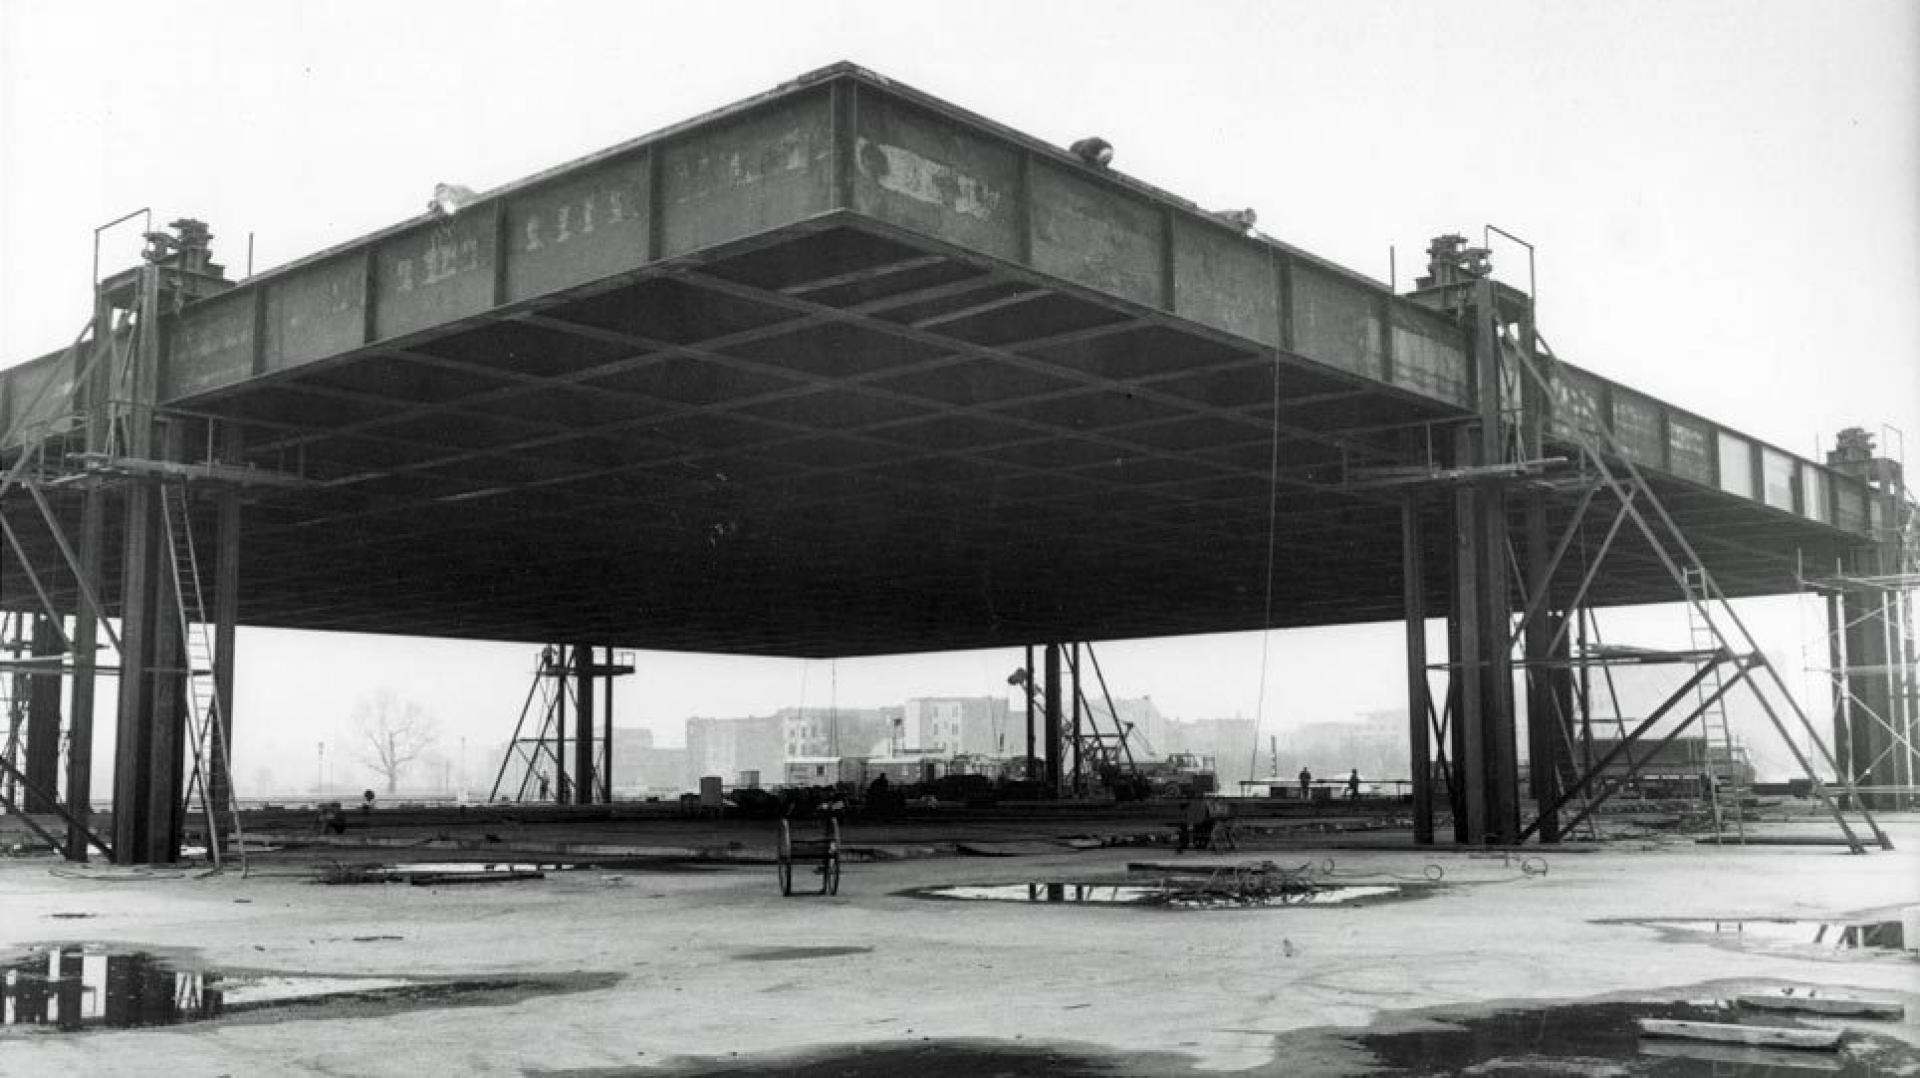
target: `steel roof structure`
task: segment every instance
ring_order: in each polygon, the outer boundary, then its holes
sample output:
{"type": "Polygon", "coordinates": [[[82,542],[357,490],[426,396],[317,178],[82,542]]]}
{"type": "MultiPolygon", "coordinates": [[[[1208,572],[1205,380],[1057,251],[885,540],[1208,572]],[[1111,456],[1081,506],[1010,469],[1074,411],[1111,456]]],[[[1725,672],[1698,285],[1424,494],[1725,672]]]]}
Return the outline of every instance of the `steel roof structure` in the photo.
{"type": "MultiPolygon", "coordinates": [[[[855,655],[1399,618],[1401,482],[1442,472],[1451,429],[1474,418],[1475,370],[1464,329],[1444,312],[1121,175],[858,68],[840,64],[714,113],[330,250],[184,305],[168,321],[156,399],[178,422],[187,461],[210,430],[239,431],[243,466],[280,481],[250,487],[241,531],[240,624],[514,640],[601,640],[667,649],[808,656],[855,655]]],[[[1854,480],[1562,363],[1552,368],[1553,398],[1601,414],[1732,595],[1791,591],[1799,559],[1826,565],[1868,539],[1867,490],[1854,480]]],[[[74,428],[78,351],[41,358],[0,378],[7,452],[74,428]]],[[[1628,535],[1589,595],[1596,605],[1673,598],[1671,579],[1628,535]]],[[[51,557],[52,532],[21,525],[24,548],[51,557]]],[[[27,589],[11,559],[0,590],[11,605],[27,589]]],[[[109,538],[105,602],[112,608],[117,541],[109,538]]],[[[1434,532],[1429,555],[1443,562],[1450,537],[1434,532]]]]}

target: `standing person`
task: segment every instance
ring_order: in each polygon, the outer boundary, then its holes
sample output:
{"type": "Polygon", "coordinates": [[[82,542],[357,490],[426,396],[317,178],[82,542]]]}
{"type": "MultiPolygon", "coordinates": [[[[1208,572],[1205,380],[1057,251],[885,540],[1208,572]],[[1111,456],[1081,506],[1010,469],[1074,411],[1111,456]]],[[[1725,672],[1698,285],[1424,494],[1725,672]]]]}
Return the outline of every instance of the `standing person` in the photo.
{"type": "Polygon", "coordinates": [[[1347,782],[1347,791],[1350,800],[1358,798],[1360,793],[1360,783],[1361,781],[1356,768],[1351,770],[1347,782]]]}
{"type": "Polygon", "coordinates": [[[1298,776],[1301,800],[1309,800],[1312,775],[1309,769],[1303,766],[1298,776]]]}

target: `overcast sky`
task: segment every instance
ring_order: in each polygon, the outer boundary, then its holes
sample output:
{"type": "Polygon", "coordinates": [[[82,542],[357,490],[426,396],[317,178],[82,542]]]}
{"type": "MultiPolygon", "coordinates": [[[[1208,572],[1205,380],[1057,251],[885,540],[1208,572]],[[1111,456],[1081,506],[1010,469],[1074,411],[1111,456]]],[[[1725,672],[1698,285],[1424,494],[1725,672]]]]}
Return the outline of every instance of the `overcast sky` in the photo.
{"type": "MultiPolygon", "coordinates": [[[[415,215],[438,180],[487,189],[743,97],[846,58],[1039,137],[1062,143],[1097,132],[1117,145],[1116,168],[1208,206],[1255,206],[1263,231],[1384,280],[1396,245],[1403,287],[1431,235],[1497,224],[1537,245],[1541,332],[1562,357],[1808,457],[1844,426],[1895,427],[1920,446],[1920,5],[1909,3],[965,3],[320,3],[88,3],[0,0],[0,364],[62,348],[88,317],[92,229],[133,208],[210,221],[219,258],[239,275],[251,233],[260,270],[415,215]]],[[[452,744],[503,739],[516,715],[534,649],[248,632],[242,640],[241,780],[262,763],[290,772],[342,731],[355,695],[385,683],[439,714],[452,744]]],[[[1258,713],[1277,727],[1400,703],[1396,627],[1113,647],[1105,664],[1119,694],[1150,694],[1180,717],[1258,713]],[[1262,651],[1274,664],[1259,693],[1262,651]]],[[[764,712],[795,703],[885,704],[912,694],[1003,692],[1010,651],[895,662],[802,663],[650,657],[621,690],[619,715],[676,742],[686,715],[764,712]]],[[[1785,603],[1770,622],[1795,655],[1806,619],[1785,603]]],[[[1519,253],[1496,247],[1497,272],[1525,285],[1519,253]]],[[[109,271],[130,262],[138,243],[124,234],[104,258],[109,271]]]]}

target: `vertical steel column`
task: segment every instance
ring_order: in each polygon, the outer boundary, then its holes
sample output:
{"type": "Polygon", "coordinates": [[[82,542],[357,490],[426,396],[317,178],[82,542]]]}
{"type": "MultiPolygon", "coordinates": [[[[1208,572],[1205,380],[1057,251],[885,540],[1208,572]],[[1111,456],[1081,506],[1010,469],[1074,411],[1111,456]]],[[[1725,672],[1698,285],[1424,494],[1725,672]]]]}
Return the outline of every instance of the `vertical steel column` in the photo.
{"type": "Polygon", "coordinates": [[[577,690],[577,715],[576,722],[574,803],[584,805],[594,803],[593,789],[595,782],[594,751],[596,743],[596,711],[594,697],[592,645],[576,644],[573,649],[577,690]]]}
{"type": "MultiPolygon", "coordinates": [[[[1847,683],[1852,702],[1849,712],[1851,760],[1847,763],[1854,785],[1867,787],[1892,785],[1895,778],[1891,758],[1892,739],[1886,724],[1892,721],[1891,669],[1887,647],[1889,627],[1885,596],[1877,591],[1850,588],[1841,599],[1846,628],[1847,683]]],[[[1861,795],[1869,809],[1892,808],[1892,796],[1869,792],[1861,795]]]]}
{"type": "MultiPolygon", "coordinates": [[[[1520,833],[1517,754],[1510,643],[1511,618],[1505,481],[1495,477],[1478,482],[1471,507],[1476,559],[1473,584],[1477,592],[1476,613],[1479,710],[1465,716],[1479,732],[1481,799],[1484,806],[1476,841],[1503,843],[1514,841],[1520,833]]],[[[1487,467],[1504,463],[1507,457],[1505,403],[1502,385],[1499,327],[1493,280],[1483,278],[1475,285],[1474,349],[1477,405],[1481,416],[1474,462],[1487,467]]]]}
{"type": "MultiPolygon", "coordinates": [[[[1453,716],[1457,754],[1455,763],[1461,782],[1460,806],[1465,820],[1456,819],[1456,830],[1463,842],[1478,844],[1487,841],[1486,713],[1490,704],[1485,699],[1483,613],[1481,609],[1484,529],[1481,525],[1481,491],[1464,483],[1454,493],[1455,569],[1452,601],[1457,630],[1449,665],[1458,689],[1458,706],[1453,716]]],[[[1461,431],[1462,448],[1472,454],[1469,432],[1461,431]]]]}
{"type": "MultiPolygon", "coordinates": [[[[1450,593],[1446,624],[1448,657],[1446,691],[1442,711],[1446,737],[1448,800],[1455,842],[1468,842],[1469,826],[1465,795],[1465,723],[1461,720],[1467,678],[1462,659],[1464,633],[1461,616],[1459,555],[1455,550],[1449,560],[1450,593]]],[[[1459,513],[1455,506],[1452,520],[1455,530],[1455,543],[1459,542],[1459,513]]]]}
{"type": "Polygon", "coordinates": [[[604,803],[613,803],[614,753],[614,668],[616,661],[614,649],[609,645],[605,650],[605,664],[603,674],[604,741],[602,751],[602,767],[601,798],[604,803]]]}
{"type": "Polygon", "coordinates": [[[1429,716],[1431,706],[1427,667],[1424,539],[1420,505],[1416,496],[1409,494],[1402,502],[1402,562],[1405,617],[1406,668],[1410,750],[1409,763],[1412,796],[1413,839],[1416,844],[1431,845],[1434,841],[1432,773],[1429,716]]]}
{"type": "Polygon", "coordinates": [[[1848,694],[1846,643],[1846,610],[1840,593],[1836,591],[1825,595],[1829,651],[1829,672],[1831,683],[1833,738],[1833,755],[1840,773],[1835,779],[1854,776],[1852,736],[1852,702],[1848,694]]]}
{"type": "MultiPolygon", "coordinates": [[[[150,696],[150,749],[146,808],[150,821],[143,863],[169,863],[178,860],[184,821],[185,768],[187,740],[189,657],[181,632],[180,593],[175,589],[173,560],[165,540],[165,519],[156,503],[151,521],[163,534],[148,545],[151,561],[148,572],[152,590],[149,665],[150,696]]],[[[166,460],[180,460],[183,438],[177,425],[166,425],[155,430],[166,460]]],[[[156,483],[155,494],[165,496],[156,483]]]]}
{"type": "MultiPolygon", "coordinates": [[[[70,822],[66,839],[66,858],[73,862],[88,860],[89,843],[83,825],[91,820],[91,793],[99,622],[96,612],[80,602],[74,621],[70,727],[67,769],[67,794],[70,822]]],[[[111,420],[109,398],[112,375],[113,312],[110,304],[97,298],[93,332],[93,348],[97,356],[88,380],[75,388],[85,407],[86,447],[92,453],[106,453],[111,420]]],[[[102,597],[106,494],[97,480],[87,482],[83,490],[78,555],[81,589],[102,597]]]]}
{"type": "MultiPolygon", "coordinates": [[[[153,492],[150,482],[136,481],[127,485],[123,501],[125,522],[121,574],[121,655],[116,734],[113,849],[115,863],[130,864],[149,859],[151,821],[148,814],[153,746],[151,741],[153,688],[151,684],[154,583],[152,571],[155,531],[153,492]]],[[[158,269],[149,264],[139,269],[138,347],[133,350],[132,394],[126,410],[126,453],[137,458],[151,458],[154,449],[152,375],[158,360],[158,269]]]]}
{"type": "Polygon", "coordinates": [[[544,672],[544,676],[553,677],[555,686],[554,719],[555,743],[554,751],[555,767],[553,794],[555,803],[564,804],[570,800],[569,793],[567,746],[568,697],[570,662],[567,646],[557,644],[553,650],[555,657],[554,663],[544,672]]]}
{"type": "Polygon", "coordinates": [[[1023,692],[1025,703],[1025,758],[1026,778],[1033,779],[1031,771],[1036,754],[1035,733],[1034,682],[1034,673],[1035,669],[1033,647],[1027,644],[1024,656],[1024,677],[1023,692]]]}
{"type": "Polygon", "coordinates": [[[1898,721],[1903,741],[1897,751],[1902,762],[1902,784],[1909,791],[1900,797],[1900,807],[1912,809],[1917,801],[1912,789],[1920,780],[1920,714],[1920,641],[1916,640],[1916,602],[1920,602],[1920,591],[1907,589],[1894,592],[1891,597],[1894,607],[1892,650],[1900,676],[1895,686],[1898,721]]]}
{"type": "MultiPolygon", "coordinates": [[[[93,756],[95,696],[99,621],[83,603],[74,618],[71,698],[67,769],[67,797],[69,817],[77,823],[69,825],[66,841],[66,858],[71,861],[87,861],[89,844],[84,828],[77,824],[91,820],[91,777],[93,756]]],[[[104,540],[105,494],[97,485],[89,485],[83,496],[79,552],[80,569],[99,596],[104,540]]]]}
{"type": "MultiPolygon", "coordinates": [[[[13,754],[25,732],[27,707],[30,694],[31,677],[17,664],[9,675],[5,740],[0,745],[0,754],[5,754],[11,763],[13,754]]],[[[16,662],[26,655],[29,615],[23,611],[9,612],[0,611],[0,641],[0,651],[16,662]]],[[[15,805],[19,779],[10,768],[0,779],[0,792],[9,806],[15,805]]]]}
{"type": "Polygon", "coordinates": [[[1562,731],[1559,724],[1561,714],[1555,691],[1559,667],[1546,665],[1560,657],[1551,646],[1558,621],[1552,614],[1556,604],[1544,596],[1552,588],[1549,574],[1551,551],[1549,544],[1544,491],[1529,492],[1526,503],[1527,590],[1530,604],[1539,606],[1537,614],[1528,621],[1524,633],[1527,732],[1529,751],[1529,790],[1539,812],[1538,832],[1542,843],[1557,843],[1562,839],[1556,813],[1548,811],[1560,798],[1562,731]]]}
{"type": "MultiPolygon", "coordinates": [[[[27,786],[23,806],[27,813],[57,812],[58,802],[62,677],[57,667],[41,673],[37,664],[34,672],[27,680],[30,686],[27,699],[25,771],[27,786]]],[[[40,660],[57,658],[65,653],[65,642],[52,613],[40,612],[31,618],[31,656],[40,660]]]]}
{"type": "Polygon", "coordinates": [[[1072,738],[1072,790],[1077,797],[1083,795],[1087,788],[1081,739],[1083,734],[1082,721],[1080,670],[1080,643],[1076,641],[1071,646],[1069,665],[1069,688],[1072,738]]]}
{"type": "Polygon", "coordinates": [[[1056,799],[1060,794],[1062,714],[1061,709],[1061,649],[1058,643],[1049,643],[1044,646],[1045,678],[1045,705],[1044,728],[1046,759],[1045,769],[1047,797],[1056,799]]]}
{"type": "MultiPolygon", "coordinates": [[[[239,604],[239,570],[241,531],[241,506],[239,489],[230,485],[219,491],[217,507],[213,624],[213,672],[217,716],[211,731],[213,741],[209,755],[208,797],[217,814],[230,808],[232,795],[231,779],[233,716],[235,690],[237,623],[239,604]]],[[[225,457],[231,463],[238,463],[241,456],[240,434],[237,428],[226,436],[225,457]]]]}

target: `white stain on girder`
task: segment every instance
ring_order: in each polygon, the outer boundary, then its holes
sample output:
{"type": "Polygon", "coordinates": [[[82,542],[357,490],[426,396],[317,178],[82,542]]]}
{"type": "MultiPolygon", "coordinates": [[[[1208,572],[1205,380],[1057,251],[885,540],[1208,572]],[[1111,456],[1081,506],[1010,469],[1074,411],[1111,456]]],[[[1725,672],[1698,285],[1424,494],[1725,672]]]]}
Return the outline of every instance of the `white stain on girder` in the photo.
{"type": "Polygon", "coordinates": [[[857,155],[860,170],[883,189],[927,204],[945,207],[957,213],[985,220],[991,219],[1000,202],[1001,194],[976,177],[961,172],[949,165],[926,157],[906,148],[861,138],[858,142],[857,155]]]}

